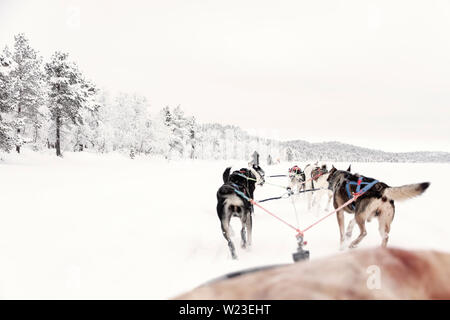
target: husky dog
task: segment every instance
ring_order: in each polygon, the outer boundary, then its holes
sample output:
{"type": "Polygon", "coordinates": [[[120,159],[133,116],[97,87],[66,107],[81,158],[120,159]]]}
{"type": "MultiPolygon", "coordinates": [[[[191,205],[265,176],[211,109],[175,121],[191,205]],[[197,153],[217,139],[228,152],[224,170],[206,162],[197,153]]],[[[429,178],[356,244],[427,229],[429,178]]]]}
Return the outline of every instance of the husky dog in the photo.
{"type": "Polygon", "coordinates": [[[326,164],[320,164],[317,162],[314,164],[309,164],[305,167],[304,172],[306,177],[305,190],[318,189],[322,189],[322,190],[311,192],[307,192],[307,196],[308,210],[311,210],[313,206],[319,211],[320,201],[324,195],[328,196],[327,206],[326,210],[329,210],[332,198],[332,193],[328,189],[328,184],[326,174],[328,172],[326,164]]]}
{"type": "MultiPolygon", "coordinates": [[[[369,222],[373,217],[377,217],[379,222],[379,232],[382,239],[382,246],[386,248],[389,236],[390,227],[394,217],[395,209],[394,200],[403,201],[420,195],[429,187],[430,183],[426,182],[406,185],[398,187],[391,187],[382,182],[376,182],[372,187],[363,194],[357,198],[355,202],[343,208],[337,212],[337,217],[340,233],[340,245],[342,250],[344,247],[344,241],[351,238],[354,224],[358,224],[360,231],[358,238],[351,242],[349,248],[355,248],[366,235],[365,222],[369,222]],[[355,215],[348,225],[346,234],[344,236],[344,211],[355,215]]],[[[330,189],[333,193],[333,200],[335,210],[349,200],[348,191],[355,192],[357,187],[355,182],[359,180],[368,183],[375,182],[374,178],[363,177],[357,174],[353,174],[347,171],[338,170],[333,166],[328,175],[327,179],[330,189]],[[347,185],[350,181],[354,183],[349,185],[347,191],[347,185]]]]}
{"type": "Polygon", "coordinates": [[[231,217],[236,217],[240,218],[242,224],[241,235],[241,247],[246,248],[251,245],[252,237],[252,221],[253,205],[245,198],[237,194],[235,190],[239,191],[246,195],[249,199],[254,199],[254,192],[256,185],[263,185],[264,181],[264,172],[258,165],[254,164],[249,168],[244,168],[234,171],[230,175],[231,167],[226,168],[223,174],[223,180],[224,184],[220,187],[217,193],[217,213],[221,223],[222,232],[227,242],[233,259],[237,259],[237,257],[234,245],[230,237],[232,232],[230,224],[231,217]]]}
{"type": "Polygon", "coordinates": [[[294,188],[296,188],[298,193],[303,190],[305,189],[305,174],[301,169],[301,168],[296,165],[294,167],[290,168],[288,172],[289,182],[288,191],[293,193],[295,192],[294,188]]]}

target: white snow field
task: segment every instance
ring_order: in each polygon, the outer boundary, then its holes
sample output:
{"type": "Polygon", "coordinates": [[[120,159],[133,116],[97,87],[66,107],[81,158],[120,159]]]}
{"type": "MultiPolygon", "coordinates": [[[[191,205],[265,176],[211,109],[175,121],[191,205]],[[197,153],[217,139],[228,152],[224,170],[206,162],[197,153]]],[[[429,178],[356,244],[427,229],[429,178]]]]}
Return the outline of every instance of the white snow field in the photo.
{"type": "MultiPolygon", "coordinates": [[[[100,155],[85,153],[65,153],[64,158],[24,150],[22,155],[6,154],[0,164],[0,298],[7,299],[164,299],[172,297],[225,273],[254,266],[291,262],[291,255],[296,249],[295,232],[255,207],[252,249],[242,250],[239,243],[240,221],[233,221],[238,260],[232,260],[221,232],[216,210],[216,192],[222,183],[222,171],[230,164],[236,169],[246,165],[243,161],[176,161],[154,160],[143,157],[132,160],[118,154],[100,155]]],[[[450,216],[448,211],[450,164],[352,163],[352,170],[394,186],[418,182],[430,181],[431,185],[425,194],[415,199],[396,204],[396,214],[391,231],[389,245],[405,248],[426,248],[450,251],[450,216]]],[[[331,216],[305,234],[312,259],[340,253],[337,222],[335,216],[331,216]]],[[[262,205],[295,225],[295,218],[292,203],[289,199],[266,202],[262,205]]],[[[296,202],[302,228],[324,215],[306,212],[305,199],[301,197],[296,202]]],[[[378,246],[380,242],[376,218],[368,226],[368,235],[361,243],[359,248],[378,246]]],[[[265,185],[254,192],[256,200],[285,193],[281,188],[265,185]]],[[[292,163],[283,163],[275,166],[262,166],[267,175],[285,173],[292,163]]],[[[273,183],[286,184],[284,177],[267,180],[273,183]]],[[[346,169],[349,163],[336,163],[337,168],[346,169]]],[[[346,214],[346,225],[351,216],[346,214]]],[[[359,233],[355,226],[354,237],[359,233]]]]}

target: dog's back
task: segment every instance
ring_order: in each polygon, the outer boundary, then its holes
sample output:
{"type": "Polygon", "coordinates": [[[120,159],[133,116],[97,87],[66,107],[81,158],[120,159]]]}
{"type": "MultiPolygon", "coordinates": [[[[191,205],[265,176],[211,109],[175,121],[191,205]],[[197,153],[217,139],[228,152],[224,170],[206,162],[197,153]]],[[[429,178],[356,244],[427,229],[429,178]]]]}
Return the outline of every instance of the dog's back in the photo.
{"type": "MultiPolygon", "coordinates": [[[[406,185],[397,187],[392,187],[383,182],[376,182],[374,185],[358,198],[358,201],[369,198],[383,199],[383,201],[403,201],[421,195],[429,187],[430,183],[426,182],[406,185]]],[[[335,194],[335,197],[341,198],[344,202],[348,200],[348,190],[351,194],[356,192],[357,183],[360,178],[366,183],[370,183],[376,180],[373,178],[367,177],[356,174],[353,174],[347,171],[337,170],[333,175],[333,181],[329,181],[335,194]],[[353,182],[353,184],[347,186],[348,182],[353,182]]]]}
{"type": "MultiPolygon", "coordinates": [[[[353,174],[347,171],[338,171],[337,174],[341,180],[339,184],[335,188],[335,199],[343,199],[340,201],[346,202],[348,199],[347,183],[352,182],[357,183],[361,175],[353,174]]],[[[358,199],[358,201],[369,198],[381,198],[385,189],[389,188],[389,186],[382,182],[377,182],[368,190],[362,195],[358,199]]],[[[352,193],[356,192],[357,184],[348,185],[348,190],[352,193]]],[[[364,182],[369,183],[376,181],[374,178],[366,177],[362,177],[364,182]]],[[[350,204],[346,209],[352,212],[353,208],[350,204]]]]}
{"type": "Polygon", "coordinates": [[[323,259],[301,262],[289,265],[256,272],[217,282],[200,287],[175,298],[178,299],[271,299],[418,299],[450,299],[450,254],[433,251],[414,251],[378,248],[374,249],[353,251],[323,259]]]}

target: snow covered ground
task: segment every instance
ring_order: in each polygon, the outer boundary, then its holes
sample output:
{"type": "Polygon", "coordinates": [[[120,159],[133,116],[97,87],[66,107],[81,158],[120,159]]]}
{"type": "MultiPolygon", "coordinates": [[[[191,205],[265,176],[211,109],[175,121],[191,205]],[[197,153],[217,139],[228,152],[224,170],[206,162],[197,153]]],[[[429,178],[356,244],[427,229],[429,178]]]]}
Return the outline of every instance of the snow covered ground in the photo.
{"type": "MultiPolygon", "coordinates": [[[[245,162],[221,161],[180,161],[150,160],[144,157],[133,160],[117,154],[99,155],[84,153],[66,153],[64,159],[25,150],[22,155],[8,154],[0,164],[0,298],[47,299],[167,299],[230,271],[261,265],[291,262],[291,254],[296,248],[294,232],[259,209],[255,209],[253,236],[253,247],[248,251],[240,248],[238,237],[241,223],[237,220],[233,223],[239,260],[233,262],[221,233],[215,209],[216,201],[215,193],[221,184],[222,172],[229,164],[236,168],[245,166],[245,162]]],[[[450,164],[352,163],[353,171],[376,178],[393,186],[416,182],[431,181],[431,187],[419,198],[396,204],[396,214],[390,234],[390,245],[406,248],[429,248],[450,251],[450,217],[447,204],[450,164]]],[[[333,215],[305,234],[312,259],[339,253],[338,246],[339,239],[336,219],[333,215]]],[[[292,203],[289,199],[266,202],[263,206],[295,224],[295,218],[292,203]]],[[[360,245],[360,249],[379,245],[380,239],[377,228],[377,220],[368,224],[368,235],[360,245]]],[[[303,228],[321,215],[306,211],[305,199],[301,197],[296,202],[303,228]]],[[[280,195],[284,192],[281,188],[266,185],[255,192],[256,199],[280,195]]],[[[272,167],[263,166],[267,174],[283,174],[293,164],[283,163],[272,167]]],[[[272,178],[272,183],[286,184],[284,178],[272,178]]],[[[337,168],[347,169],[348,163],[336,163],[337,168]]],[[[346,224],[351,216],[346,215],[346,224]]]]}

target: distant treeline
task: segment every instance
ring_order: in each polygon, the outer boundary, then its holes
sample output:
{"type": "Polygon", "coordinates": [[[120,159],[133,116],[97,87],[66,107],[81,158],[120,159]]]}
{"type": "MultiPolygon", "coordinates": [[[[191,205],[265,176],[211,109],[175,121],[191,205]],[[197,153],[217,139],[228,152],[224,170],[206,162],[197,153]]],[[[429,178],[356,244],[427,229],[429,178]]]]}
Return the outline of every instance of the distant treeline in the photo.
{"type": "Polygon", "coordinates": [[[321,143],[311,143],[300,141],[283,142],[251,135],[236,126],[216,124],[199,124],[193,116],[186,115],[180,106],[172,107],[167,106],[159,110],[153,110],[145,97],[134,94],[122,93],[114,95],[99,89],[94,83],[86,78],[75,62],[71,61],[67,53],[57,51],[46,60],[33,48],[24,33],[14,36],[14,42],[12,48],[5,46],[0,55],[0,150],[7,152],[19,152],[25,146],[34,150],[54,149],[56,155],[62,156],[64,151],[85,151],[101,153],[116,151],[125,153],[133,157],[137,154],[163,157],[169,159],[233,159],[240,160],[249,159],[251,153],[256,149],[260,154],[262,160],[270,164],[278,160],[299,161],[319,160],[364,162],[369,161],[402,162],[450,162],[450,153],[439,152],[388,153],[335,142],[321,143]]]}

